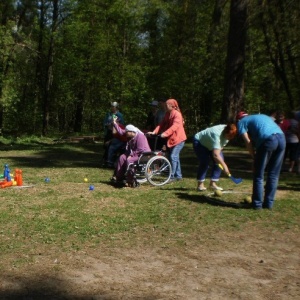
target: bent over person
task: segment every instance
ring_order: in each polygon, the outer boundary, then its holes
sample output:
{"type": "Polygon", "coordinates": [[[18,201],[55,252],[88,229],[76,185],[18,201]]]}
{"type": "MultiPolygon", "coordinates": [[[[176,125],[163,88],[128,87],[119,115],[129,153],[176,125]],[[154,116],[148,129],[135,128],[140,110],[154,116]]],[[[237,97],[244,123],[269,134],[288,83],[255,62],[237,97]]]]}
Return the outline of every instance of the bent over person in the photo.
{"type": "Polygon", "coordinates": [[[123,129],[114,121],[114,126],[117,131],[121,135],[125,133],[127,137],[128,141],[126,147],[125,153],[120,156],[118,160],[117,165],[112,178],[112,182],[122,183],[125,178],[126,171],[129,164],[134,163],[138,161],[140,155],[144,152],[151,151],[146,137],[143,132],[142,132],[136,127],[132,125],[128,125],[123,129]]]}
{"type": "Polygon", "coordinates": [[[229,124],[225,125],[223,124],[211,127],[196,133],[194,137],[193,144],[194,151],[198,159],[199,165],[198,163],[197,179],[198,183],[197,190],[200,191],[205,191],[206,189],[204,183],[207,171],[208,171],[210,159],[214,160],[211,175],[210,184],[210,188],[216,190],[224,190],[217,185],[221,174],[221,170],[218,164],[220,164],[226,174],[231,174],[224,160],[224,156],[222,152],[224,146],[226,146],[228,142],[236,136],[237,130],[235,124],[229,124]]]}
{"type": "Polygon", "coordinates": [[[276,123],[268,116],[263,114],[249,115],[244,112],[239,112],[236,117],[237,121],[238,134],[242,137],[245,142],[248,151],[253,159],[253,180],[252,203],[252,207],[257,210],[263,208],[272,209],[273,207],[281,168],[284,156],[286,144],[284,133],[276,123]],[[264,176],[265,170],[267,173],[266,183],[264,189],[264,176]]]}

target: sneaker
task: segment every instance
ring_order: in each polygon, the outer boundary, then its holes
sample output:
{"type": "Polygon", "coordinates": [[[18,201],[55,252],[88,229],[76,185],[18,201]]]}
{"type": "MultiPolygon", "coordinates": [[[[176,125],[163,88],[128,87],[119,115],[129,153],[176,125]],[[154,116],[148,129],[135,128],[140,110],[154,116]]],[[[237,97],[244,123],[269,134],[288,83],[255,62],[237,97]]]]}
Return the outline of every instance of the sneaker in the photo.
{"type": "Polygon", "coordinates": [[[205,187],[197,187],[197,191],[204,191],[208,189],[205,187]]]}
{"type": "Polygon", "coordinates": [[[210,185],[210,189],[223,191],[223,188],[220,187],[216,185],[210,185]]]}

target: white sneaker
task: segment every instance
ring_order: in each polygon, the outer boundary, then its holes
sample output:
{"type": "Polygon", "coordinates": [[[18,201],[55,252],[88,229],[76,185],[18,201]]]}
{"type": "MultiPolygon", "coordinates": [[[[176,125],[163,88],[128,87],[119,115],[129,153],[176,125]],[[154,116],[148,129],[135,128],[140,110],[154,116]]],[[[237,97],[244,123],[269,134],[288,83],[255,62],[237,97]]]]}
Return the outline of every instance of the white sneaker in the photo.
{"type": "Polygon", "coordinates": [[[210,188],[214,190],[218,190],[223,191],[223,188],[220,187],[216,185],[212,186],[214,185],[210,185],[210,188]]]}
{"type": "Polygon", "coordinates": [[[197,187],[197,191],[204,191],[208,189],[205,187],[197,187]]]}

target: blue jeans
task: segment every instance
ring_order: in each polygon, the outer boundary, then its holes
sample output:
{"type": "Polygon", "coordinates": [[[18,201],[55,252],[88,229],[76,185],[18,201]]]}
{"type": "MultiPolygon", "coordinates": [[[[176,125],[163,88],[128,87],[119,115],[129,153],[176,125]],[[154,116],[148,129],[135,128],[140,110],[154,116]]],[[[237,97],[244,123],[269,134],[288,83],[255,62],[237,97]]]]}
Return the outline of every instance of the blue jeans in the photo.
{"type": "Polygon", "coordinates": [[[264,141],[256,151],[254,162],[254,172],[253,185],[252,204],[254,209],[258,209],[265,208],[272,209],[274,202],[275,195],[278,184],[278,181],[283,160],[284,156],[286,143],[284,134],[273,134],[264,141]],[[265,188],[264,192],[264,174],[266,170],[267,176],[265,188]]]}
{"type": "MultiPolygon", "coordinates": [[[[212,155],[212,151],[211,151],[202,145],[199,141],[199,140],[194,139],[193,144],[193,148],[198,160],[197,181],[202,182],[205,180],[207,172],[209,168],[210,159],[214,162],[211,174],[211,180],[214,181],[218,181],[221,175],[221,170],[215,162],[212,155]]],[[[224,159],[223,153],[221,151],[220,156],[224,159]]]]}
{"type": "Polygon", "coordinates": [[[185,142],[184,141],[171,148],[170,149],[170,160],[172,168],[171,178],[174,179],[181,179],[182,177],[181,166],[180,162],[180,158],[179,156],[181,151],[184,146],[185,142]]]}
{"type": "Polygon", "coordinates": [[[113,138],[110,143],[108,150],[107,162],[113,165],[115,161],[115,157],[118,151],[124,147],[125,147],[126,143],[116,138],[113,138]]]}

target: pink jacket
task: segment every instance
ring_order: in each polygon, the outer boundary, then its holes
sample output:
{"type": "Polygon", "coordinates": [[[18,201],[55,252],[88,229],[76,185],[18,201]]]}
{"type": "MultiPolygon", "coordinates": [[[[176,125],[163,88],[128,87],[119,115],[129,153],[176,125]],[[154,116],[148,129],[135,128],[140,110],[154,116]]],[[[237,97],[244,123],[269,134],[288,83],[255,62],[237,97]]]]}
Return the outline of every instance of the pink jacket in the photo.
{"type": "Polygon", "coordinates": [[[187,139],[183,123],[183,118],[181,113],[175,109],[171,110],[173,111],[167,112],[166,112],[165,116],[161,123],[154,129],[153,133],[155,134],[159,134],[164,133],[164,134],[167,138],[167,145],[169,148],[173,147],[186,140],[187,139]]]}

